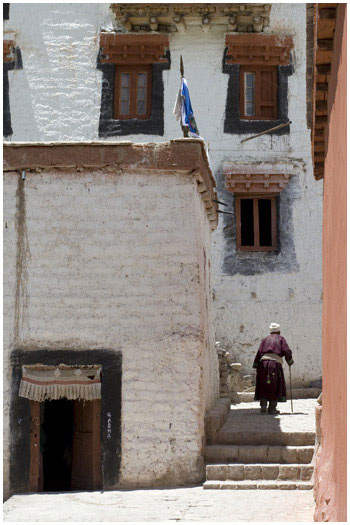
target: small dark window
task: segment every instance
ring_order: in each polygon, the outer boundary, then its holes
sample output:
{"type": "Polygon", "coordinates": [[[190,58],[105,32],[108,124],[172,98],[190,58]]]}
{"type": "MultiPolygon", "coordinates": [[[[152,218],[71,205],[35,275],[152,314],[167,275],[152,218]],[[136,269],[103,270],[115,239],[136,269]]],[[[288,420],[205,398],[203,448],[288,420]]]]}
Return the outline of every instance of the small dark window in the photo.
{"type": "Polygon", "coordinates": [[[271,66],[262,67],[256,66],[240,66],[240,118],[250,120],[276,120],[278,117],[277,112],[277,67],[271,66]]]}
{"type": "Polygon", "coordinates": [[[151,65],[134,65],[130,66],[116,66],[116,72],[114,106],[114,118],[118,120],[135,118],[140,119],[145,119],[150,118],[151,110],[151,65]]]}
{"type": "Polygon", "coordinates": [[[237,249],[243,251],[271,251],[275,250],[277,245],[276,236],[276,197],[262,198],[256,197],[252,198],[240,197],[236,197],[236,227],[237,249]]]}

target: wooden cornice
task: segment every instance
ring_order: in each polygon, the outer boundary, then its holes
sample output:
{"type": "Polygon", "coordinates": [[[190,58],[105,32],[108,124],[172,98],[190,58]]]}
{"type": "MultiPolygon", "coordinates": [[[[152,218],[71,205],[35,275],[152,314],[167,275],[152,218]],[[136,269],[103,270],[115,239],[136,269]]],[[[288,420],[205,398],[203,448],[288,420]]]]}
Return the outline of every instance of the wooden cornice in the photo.
{"type": "Polygon", "coordinates": [[[166,51],[169,47],[169,38],[167,35],[155,34],[124,34],[112,32],[101,32],[100,37],[100,45],[102,53],[101,59],[101,63],[126,64],[151,64],[169,62],[166,56],[166,51]]]}
{"type": "Polygon", "coordinates": [[[282,191],[287,185],[292,174],[286,172],[286,168],[276,165],[275,167],[259,165],[245,164],[226,162],[223,167],[223,172],[225,176],[227,190],[238,195],[276,195],[282,191]]]}
{"type": "Polygon", "coordinates": [[[128,31],[136,31],[184,32],[195,26],[201,26],[203,31],[210,30],[211,25],[225,25],[228,31],[249,32],[262,32],[269,24],[271,4],[248,3],[229,3],[225,4],[215,3],[156,3],[152,4],[132,3],[111,4],[111,9],[118,24],[128,31]]]}
{"type": "Polygon", "coordinates": [[[324,166],[326,150],[326,141],[325,133],[328,121],[328,87],[330,78],[333,49],[333,43],[335,31],[337,8],[338,4],[313,4],[314,8],[314,50],[312,104],[312,151],[314,170],[314,175],[317,180],[323,178],[324,174],[324,166]]]}
{"type": "Polygon", "coordinates": [[[254,34],[227,34],[225,44],[227,47],[226,64],[259,65],[288,65],[290,62],[290,53],[293,46],[293,37],[288,35],[254,34]]]}

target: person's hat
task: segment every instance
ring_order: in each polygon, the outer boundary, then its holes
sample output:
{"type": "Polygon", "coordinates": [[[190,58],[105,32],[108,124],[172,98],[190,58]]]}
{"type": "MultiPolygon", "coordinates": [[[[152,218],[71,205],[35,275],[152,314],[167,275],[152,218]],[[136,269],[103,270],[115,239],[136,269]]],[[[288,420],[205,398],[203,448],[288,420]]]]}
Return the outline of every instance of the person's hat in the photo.
{"type": "Polygon", "coordinates": [[[280,330],[280,325],[276,323],[271,323],[269,329],[271,334],[272,333],[279,332],[280,330]]]}

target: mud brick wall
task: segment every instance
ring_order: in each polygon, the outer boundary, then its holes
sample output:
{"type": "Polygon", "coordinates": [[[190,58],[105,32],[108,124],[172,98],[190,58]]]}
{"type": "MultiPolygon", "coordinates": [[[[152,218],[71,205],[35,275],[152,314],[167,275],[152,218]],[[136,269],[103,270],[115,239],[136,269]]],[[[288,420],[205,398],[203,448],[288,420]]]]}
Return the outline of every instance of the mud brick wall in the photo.
{"type": "MultiPolygon", "coordinates": [[[[175,485],[200,481],[203,475],[204,414],[214,406],[219,393],[217,356],[214,345],[209,274],[210,242],[213,215],[203,196],[210,180],[207,167],[207,186],[201,177],[206,161],[200,142],[181,142],[174,144],[144,146],[140,154],[138,147],[110,145],[101,152],[100,168],[82,166],[83,162],[93,164],[97,145],[87,149],[74,168],[63,167],[72,162],[72,147],[53,152],[48,163],[43,162],[43,146],[37,146],[30,162],[20,147],[9,147],[12,153],[6,169],[18,159],[16,170],[6,171],[4,182],[4,251],[5,255],[4,298],[5,408],[4,427],[9,428],[11,399],[19,393],[11,391],[11,356],[14,351],[73,351],[104,350],[122,355],[121,446],[120,487],[175,485]],[[143,160],[141,168],[137,158],[138,153],[143,160]],[[27,164],[24,179],[21,168],[27,164]],[[183,164],[188,158],[189,168],[183,164]]],[[[6,486],[8,490],[11,435],[6,431],[4,445],[6,486]]]]}

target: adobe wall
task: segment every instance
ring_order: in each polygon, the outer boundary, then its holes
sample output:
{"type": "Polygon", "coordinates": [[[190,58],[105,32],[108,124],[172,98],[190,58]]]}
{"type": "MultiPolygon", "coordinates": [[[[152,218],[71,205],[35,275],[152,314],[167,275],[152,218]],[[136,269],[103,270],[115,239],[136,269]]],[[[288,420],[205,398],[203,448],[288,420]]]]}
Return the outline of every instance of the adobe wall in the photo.
{"type": "MultiPolygon", "coordinates": [[[[96,360],[106,352],[121,355],[121,422],[113,421],[121,430],[121,465],[117,487],[178,485],[200,481],[203,473],[204,414],[214,405],[219,390],[218,365],[212,326],[211,292],[209,283],[210,233],[217,223],[214,208],[207,205],[205,189],[213,196],[213,181],[200,141],[180,141],[170,143],[137,145],[61,145],[5,147],[4,212],[4,300],[5,412],[4,421],[5,493],[9,493],[10,462],[15,438],[9,431],[11,420],[18,411],[13,405],[19,394],[12,376],[11,359],[17,366],[21,357],[34,355],[36,359],[62,359],[80,353],[85,360],[90,351],[96,353],[96,360]],[[25,181],[21,176],[25,167],[25,181]]],[[[14,425],[20,435],[24,426],[16,420],[14,425]]]]}
{"type": "MultiPolygon", "coordinates": [[[[321,245],[322,210],[322,188],[313,178],[311,158],[310,132],[306,120],[306,4],[272,4],[268,32],[292,34],[294,39],[293,63],[286,74],[288,85],[284,87],[285,112],[293,124],[280,135],[268,135],[240,144],[247,135],[224,133],[226,105],[230,104],[229,77],[223,65],[227,26],[214,26],[207,34],[197,27],[191,27],[186,33],[169,33],[171,68],[162,72],[164,88],[164,135],[116,135],[108,140],[117,141],[130,140],[140,142],[167,140],[181,135],[180,128],[172,113],[180,81],[179,59],[182,54],[196,119],[201,134],[208,144],[212,169],[218,185],[219,198],[229,205],[226,211],[234,211],[234,196],[225,190],[223,162],[247,161],[257,172],[262,163],[266,166],[283,161],[292,176],[289,184],[279,197],[279,250],[277,254],[243,254],[236,251],[234,235],[234,217],[221,215],[219,227],[214,236],[211,264],[216,337],[243,366],[243,373],[252,373],[252,362],[261,338],[266,336],[270,321],[280,322],[283,333],[295,354],[294,381],[305,386],[321,376],[321,348],[322,268],[321,245]]],[[[29,4],[25,6],[12,4],[10,8],[10,18],[5,24],[5,30],[16,30],[16,42],[22,53],[23,69],[9,72],[11,113],[13,133],[9,140],[100,140],[98,134],[101,103],[102,73],[97,67],[100,30],[113,31],[113,26],[107,4],[29,4]]]]}
{"type": "Polygon", "coordinates": [[[347,360],[346,311],[346,281],[347,204],[346,200],[347,184],[346,164],[347,158],[346,124],[347,76],[346,44],[347,40],[346,4],[338,4],[333,56],[328,98],[329,118],[324,183],[323,253],[324,273],[323,344],[323,384],[321,430],[321,446],[319,450],[316,464],[315,487],[316,506],[315,521],[343,522],[347,521],[346,513],[347,503],[347,417],[346,400],[347,396],[346,365],[347,360]]]}

